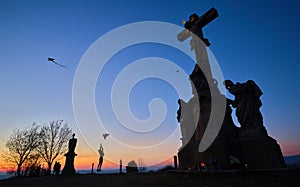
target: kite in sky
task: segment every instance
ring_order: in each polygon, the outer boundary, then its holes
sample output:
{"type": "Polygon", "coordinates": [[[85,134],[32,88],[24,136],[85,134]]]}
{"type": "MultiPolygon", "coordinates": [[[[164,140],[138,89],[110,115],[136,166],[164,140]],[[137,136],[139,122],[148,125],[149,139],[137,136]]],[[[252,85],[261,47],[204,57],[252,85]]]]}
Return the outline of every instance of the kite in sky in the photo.
{"type": "Polygon", "coordinates": [[[57,65],[61,67],[65,67],[63,68],[67,67],[56,62],[54,58],[48,57],[48,61],[51,62],[52,62],[57,65]]]}
{"type": "Polygon", "coordinates": [[[106,140],[106,138],[111,134],[106,133],[104,134],[103,135],[104,140],[106,140]]]}

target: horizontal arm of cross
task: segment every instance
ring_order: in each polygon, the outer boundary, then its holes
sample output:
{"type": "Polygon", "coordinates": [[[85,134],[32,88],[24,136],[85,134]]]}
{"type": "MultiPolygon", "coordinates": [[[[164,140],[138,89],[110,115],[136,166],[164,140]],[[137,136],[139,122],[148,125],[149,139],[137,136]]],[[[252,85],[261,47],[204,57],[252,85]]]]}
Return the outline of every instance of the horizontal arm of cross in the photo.
{"type": "MultiPolygon", "coordinates": [[[[199,27],[201,29],[216,18],[218,17],[218,12],[213,6],[212,8],[201,16],[196,22],[194,26],[190,29],[191,31],[196,30],[192,28],[194,27],[199,27]]],[[[177,39],[182,42],[188,38],[189,38],[191,34],[190,33],[187,29],[185,29],[177,35],[177,39]]]]}

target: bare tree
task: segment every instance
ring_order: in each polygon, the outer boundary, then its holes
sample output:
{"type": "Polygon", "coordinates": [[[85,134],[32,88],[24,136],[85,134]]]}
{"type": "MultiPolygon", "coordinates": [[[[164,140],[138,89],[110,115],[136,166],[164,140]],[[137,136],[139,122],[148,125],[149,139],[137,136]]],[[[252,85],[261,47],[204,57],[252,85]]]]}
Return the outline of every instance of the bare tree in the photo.
{"type": "Polygon", "coordinates": [[[145,164],[143,159],[142,158],[138,158],[138,163],[139,171],[141,172],[145,172],[146,170],[145,164]]]}
{"type": "Polygon", "coordinates": [[[22,167],[25,162],[30,158],[32,158],[36,156],[36,149],[40,144],[41,139],[41,135],[39,132],[39,126],[38,126],[34,123],[30,128],[26,128],[22,130],[18,129],[13,130],[13,134],[8,138],[10,139],[6,142],[5,147],[9,150],[3,154],[3,158],[8,162],[12,163],[17,164],[17,176],[21,176],[22,167]]]}
{"type": "Polygon", "coordinates": [[[22,173],[23,176],[39,176],[40,174],[40,167],[41,167],[40,163],[41,161],[40,156],[36,151],[36,154],[34,154],[27,159],[24,163],[23,166],[24,164],[23,168],[22,173]]]}
{"type": "Polygon", "coordinates": [[[47,169],[48,174],[50,174],[52,165],[54,161],[67,152],[68,146],[68,140],[71,138],[72,132],[67,123],[63,123],[63,120],[58,120],[56,121],[52,121],[47,125],[43,125],[41,129],[42,139],[41,144],[38,148],[40,155],[44,161],[48,164],[48,171],[47,169]]]}

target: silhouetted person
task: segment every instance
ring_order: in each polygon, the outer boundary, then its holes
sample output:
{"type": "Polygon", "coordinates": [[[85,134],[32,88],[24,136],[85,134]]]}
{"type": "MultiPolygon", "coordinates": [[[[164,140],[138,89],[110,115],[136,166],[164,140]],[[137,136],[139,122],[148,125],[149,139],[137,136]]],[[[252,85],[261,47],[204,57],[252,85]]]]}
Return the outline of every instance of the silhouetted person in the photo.
{"type": "Polygon", "coordinates": [[[97,172],[101,172],[101,168],[103,163],[104,152],[103,149],[104,151],[102,144],[100,144],[100,148],[99,148],[98,152],[100,156],[99,158],[99,162],[97,168],[97,172]]]}
{"type": "Polygon", "coordinates": [[[57,167],[57,161],[56,161],[53,167],[53,175],[56,175],[57,167]]]}
{"type": "Polygon", "coordinates": [[[61,165],[59,162],[55,162],[54,169],[53,167],[54,171],[53,170],[54,174],[54,175],[58,175],[60,173],[61,165]]]}
{"type": "Polygon", "coordinates": [[[40,176],[41,166],[42,165],[38,165],[36,169],[36,176],[40,176]]]}
{"type": "Polygon", "coordinates": [[[57,174],[61,173],[60,172],[61,166],[60,162],[58,162],[57,174]]]}

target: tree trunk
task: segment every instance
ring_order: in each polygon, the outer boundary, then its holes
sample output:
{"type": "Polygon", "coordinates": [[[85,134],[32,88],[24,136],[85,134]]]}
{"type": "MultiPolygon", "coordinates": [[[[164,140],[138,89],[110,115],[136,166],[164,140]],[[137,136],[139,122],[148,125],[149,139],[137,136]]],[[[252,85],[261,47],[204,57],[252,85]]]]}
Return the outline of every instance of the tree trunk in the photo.
{"type": "Polygon", "coordinates": [[[18,164],[17,169],[17,176],[20,177],[21,175],[21,166],[22,165],[18,164]]]}
{"type": "Polygon", "coordinates": [[[52,163],[48,162],[47,164],[48,164],[47,174],[50,175],[51,175],[51,173],[52,163]]]}

